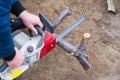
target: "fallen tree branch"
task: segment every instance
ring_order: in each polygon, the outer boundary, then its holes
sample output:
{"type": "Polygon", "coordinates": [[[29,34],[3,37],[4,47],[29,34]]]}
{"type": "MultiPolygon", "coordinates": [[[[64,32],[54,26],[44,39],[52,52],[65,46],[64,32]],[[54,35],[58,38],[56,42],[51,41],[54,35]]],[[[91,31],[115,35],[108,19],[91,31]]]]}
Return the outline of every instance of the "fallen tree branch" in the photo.
{"type": "Polygon", "coordinates": [[[54,30],[56,28],[63,19],[64,18],[67,16],[72,14],[73,13],[72,9],[71,11],[68,7],[64,9],[59,15],[53,22],[54,30]]]}

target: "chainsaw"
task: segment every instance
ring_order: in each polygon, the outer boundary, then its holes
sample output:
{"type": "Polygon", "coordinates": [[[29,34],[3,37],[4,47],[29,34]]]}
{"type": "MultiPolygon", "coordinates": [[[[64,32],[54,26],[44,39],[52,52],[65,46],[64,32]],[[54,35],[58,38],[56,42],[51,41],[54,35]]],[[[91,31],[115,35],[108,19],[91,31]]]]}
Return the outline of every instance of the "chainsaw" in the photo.
{"type": "Polygon", "coordinates": [[[86,70],[90,68],[91,66],[89,62],[88,61],[88,55],[86,53],[86,47],[88,40],[90,36],[88,33],[85,33],[82,38],[81,41],[80,46],[77,48],[65,40],[63,38],[67,35],[73,30],[81,24],[86,18],[86,16],[84,16],[79,19],[60,33],[58,34],[55,33],[54,30],[66,15],[68,15],[72,12],[67,8],[66,9],[62,11],[58,17],[57,17],[53,23],[51,23],[47,17],[41,12],[40,12],[39,16],[44,27],[43,29],[36,25],[35,27],[38,32],[38,35],[36,35],[32,32],[29,29],[29,35],[28,35],[21,30],[19,29],[26,28],[21,19],[17,18],[15,19],[11,19],[10,26],[11,24],[11,30],[14,43],[15,46],[24,54],[25,58],[24,63],[20,66],[16,68],[12,68],[8,67],[7,63],[5,61],[0,67],[0,78],[3,80],[18,80],[17,76],[18,77],[25,71],[30,67],[30,65],[38,61],[39,60],[55,48],[57,44],[59,46],[76,57],[79,61],[84,69],[86,70]]]}

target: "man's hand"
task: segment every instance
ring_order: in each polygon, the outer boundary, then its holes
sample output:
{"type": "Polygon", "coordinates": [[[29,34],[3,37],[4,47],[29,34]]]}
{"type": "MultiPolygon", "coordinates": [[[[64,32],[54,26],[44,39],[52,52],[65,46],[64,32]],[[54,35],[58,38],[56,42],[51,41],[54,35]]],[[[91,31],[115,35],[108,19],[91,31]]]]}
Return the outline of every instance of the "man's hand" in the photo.
{"type": "Polygon", "coordinates": [[[26,27],[27,27],[31,30],[36,34],[38,34],[37,30],[33,27],[36,25],[37,25],[41,27],[42,29],[43,27],[43,25],[40,20],[38,16],[28,13],[26,10],[22,12],[19,16],[22,20],[26,27]]]}
{"type": "Polygon", "coordinates": [[[16,54],[14,58],[10,61],[7,61],[7,64],[10,66],[8,67],[14,68],[20,66],[22,64],[23,64],[25,58],[23,54],[15,47],[16,54]]]}

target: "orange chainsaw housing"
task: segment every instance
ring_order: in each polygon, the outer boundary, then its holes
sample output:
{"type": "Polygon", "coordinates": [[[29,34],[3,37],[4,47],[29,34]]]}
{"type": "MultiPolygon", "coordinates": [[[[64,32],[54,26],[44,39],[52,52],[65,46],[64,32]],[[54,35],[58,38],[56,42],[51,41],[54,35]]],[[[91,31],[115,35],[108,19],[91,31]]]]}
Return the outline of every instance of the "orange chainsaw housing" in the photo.
{"type": "Polygon", "coordinates": [[[55,48],[56,44],[56,37],[54,35],[47,31],[45,31],[45,35],[46,33],[44,41],[44,45],[40,53],[40,59],[44,56],[54,48],[55,48]]]}

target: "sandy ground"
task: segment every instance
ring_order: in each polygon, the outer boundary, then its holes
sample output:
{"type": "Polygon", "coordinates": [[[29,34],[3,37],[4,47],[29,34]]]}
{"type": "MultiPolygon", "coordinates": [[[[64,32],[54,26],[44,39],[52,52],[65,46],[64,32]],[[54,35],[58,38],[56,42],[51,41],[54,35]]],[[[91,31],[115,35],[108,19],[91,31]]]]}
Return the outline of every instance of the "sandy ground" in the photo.
{"type": "MultiPolygon", "coordinates": [[[[74,15],[69,16],[64,19],[55,31],[55,32],[59,33],[60,32],[79,18],[85,15],[87,16],[87,19],[77,28],[73,31],[67,36],[64,38],[76,46],[79,46],[79,41],[80,43],[82,33],[87,32],[89,32],[91,35],[87,49],[87,53],[89,56],[89,62],[90,62],[92,66],[90,70],[89,71],[85,71],[79,63],[77,59],[70,55],[62,49],[58,47],[57,47],[47,55],[44,57],[39,61],[30,67],[25,73],[21,75],[20,80],[120,80],[120,30],[120,15],[110,14],[112,13],[107,12],[107,4],[106,0],[21,0],[22,3],[28,11],[34,14],[38,15],[41,10],[48,18],[49,18],[51,22],[57,17],[59,12],[60,12],[66,7],[67,7],[74,11],[74,15]]],[[[120,9],[120,0],[114,0],[115,6],[119,13],[120,9]]]]}

